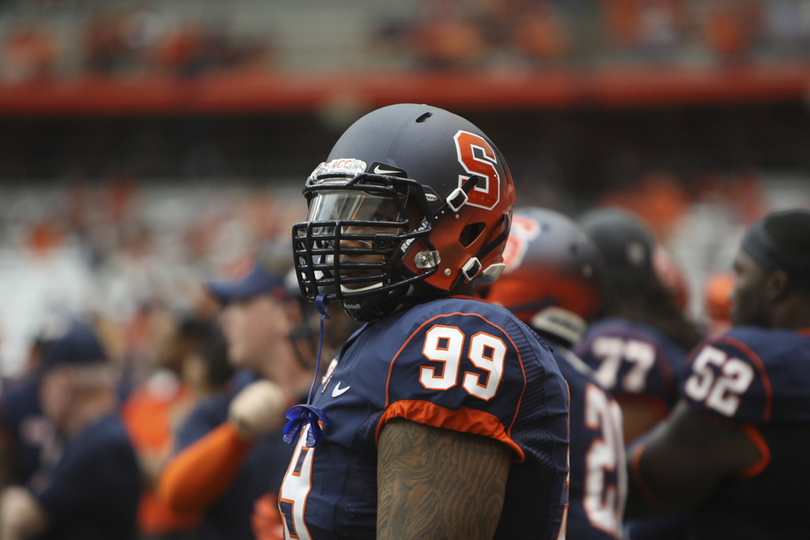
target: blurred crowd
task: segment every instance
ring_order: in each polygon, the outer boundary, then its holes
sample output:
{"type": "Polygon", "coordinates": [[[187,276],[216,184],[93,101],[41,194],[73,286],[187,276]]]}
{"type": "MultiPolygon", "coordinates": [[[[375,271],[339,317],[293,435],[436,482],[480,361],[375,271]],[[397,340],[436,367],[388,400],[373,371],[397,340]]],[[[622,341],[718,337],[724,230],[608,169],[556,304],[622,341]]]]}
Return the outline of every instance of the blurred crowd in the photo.
{"type": "Polygon", "coordinates": [[[104,12],[91,16],[84,31],[85,39],[84,66],[87,72],[94,74],[106,74],[150,69],[158,73],[182,76],[193,76],[210,71],[239,69],[247,70],[265,67],[271,60],[272,46],[269,40],[264,41],[239,39],[229,35],[223,28],[201,22],[181,21],[172,24],[147,11],[134,10],[123,12],[104,12]]]}
{"type": "Polygon", "coordinates": [[[0,267],[4,305],[1,311],[3,373],[17,372],[24,358],[25,342],[34,336],[38,322],[47,312],[65,310],[92,313],[104,329],[115,356],[136,375],[153,352],[148,334],[153,313],[168,309],[186,309],[196,300],[199,284],[207,277],[239,273],[247,267],[261,245],[278,243],[280,252],[289,244],[289,229],[304,210],[304,200],[290,198],[280,186],[262,186],[236,182],[190,186],[179,183],[140,184],[128,177],[113,175],[100,182],[78,181],[46,186],[16,187],[6,185],[3,209],[0,267]]]}
{"type": "MultiPolygon", "coordinates": [[[[703,1],[673,0],[606,0],[595,2],[579,1],[525,0],[461,2],[452,0],[427,0],[420,3],[416,21],[393,35],[401,37],[399,44],[414,54],[424,66],[438,68],[469,68],[512,61],[539,68],[569,65],[582,66],[622,65],[628,62],[685,64],[736,64],[754,61],[760,53],[774,53],[800,57],[802,46],[810,36],[810,28],[803,12],[809,8],[806,2],[742,1],[711,0],[703,1]]],[[[380,37],[386,39],[387,29],[380,37]]]]}
{"type": "MultiPolygon", "coordinates": [[[[420,0],[396,10],[393,3],[380,3],[371,11],[352,5],[333,6],[324,2],[322,11],[296,29],[280,29],[301,35],[281,44],[278,29],[267,28],[261,32],[232,29],[240,10],[259,9],[255,3],[235,4],[233,11],[206,18],[189,16],[187,10],[174,10],[170,1],[151,6],[122,3],[104,8],[81,2],[27,2],[40,7],[0,28],[2,79],[14,81],[78,74],[170,74],[191,76],[227,70],[270,71],[295,65],[296,53],[327,59],[320,69],[328,69],[336,51],[344,47],[348,65],[371,68],[382,51],[385,65],[433,69],[468,69],[511,66],[532,69],[564,66],[585,67],[653,63],[687,66],[736,65],[761,62],[805,60],[810,40],[810,2],[803,0],[420,0]],[[355,11],[358,18],[369,21],[351,41],[317,39],[313,33],[324,33],[318,21],[329,20],[328,10],[355,11]],[[363,58],[355,58],[359,43],[373,44],[362,49],[363,58]],[[71,14],[66,28],[58,19],[65,12],[71,14]]],[[[5,13],[19,3],[0,4],[0,22],[5,13]]],[[[301,6],[301,22],[313,5],[301,6]]]]}
{"type": "MultiPolygon", "coordinates": [[[[116,74],[139,75],[162,75],[190,77],[213,71],[252,71],[270,68],[273,64],[274,47],[272,37],[234,35],[228,32],[225,21],[211,21],[183,18],[173,14],[159,14],[148,9],[112,7],[89,11],[84,15],[71,20],[76,27],[66,33],[54,30],[54,21],[47,16],[24,17],[22,22],[8,26],[2,32],[2,51],[3,79],[14,81],[45,79],[62,74],[112,75],[116,74]]],[[[0,20],[4,16],[0,5],[0,20]]]]}

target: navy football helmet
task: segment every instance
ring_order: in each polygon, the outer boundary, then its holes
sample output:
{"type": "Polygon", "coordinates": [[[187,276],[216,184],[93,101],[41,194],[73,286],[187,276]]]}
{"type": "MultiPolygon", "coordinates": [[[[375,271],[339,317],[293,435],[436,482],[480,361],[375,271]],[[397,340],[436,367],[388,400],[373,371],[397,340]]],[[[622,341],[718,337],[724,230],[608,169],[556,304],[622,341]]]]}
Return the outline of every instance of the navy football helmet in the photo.
{"type": "Polygon", "coordinates": [[[625,282],[637,282],[655,275],[653,260],[656,248],[656,242],[650,229],[635,215],[618,208],[596,208],[581,216],[579,223],[583,230],[591,239],[602,254],[609,280],[615,280],[625,282]]]}
{"type": "Polygon", "coordinates": [[[506,269],[498,281],[478,291],[488,301],[502,305],[535,329],[547,332],[569,343],[576,342],[590,320],[595,316],[601,305],[603,289],[604,265],[598,249],[573,220],[557,212],[541,208],[515,209],[513,226],[504,255],[506,269]]]}
{"type": "Polygon", "coordinates": [[[503,157],[488,137],[470,122],[445,110],[424,105],[400,104],[377,109],[358,120],[340,137],[326,160],[308,178],[304,191],[309,207],[308,221],[293,226],[294,265],[303,296],[313,301],[320,293],[340,302],[348,314],[360,321],[374,321],[406,304],[444,295],[467,282],[496,279],[503,269],[502,254],[508,233],[515,196],[513,181],[503,157]]]}

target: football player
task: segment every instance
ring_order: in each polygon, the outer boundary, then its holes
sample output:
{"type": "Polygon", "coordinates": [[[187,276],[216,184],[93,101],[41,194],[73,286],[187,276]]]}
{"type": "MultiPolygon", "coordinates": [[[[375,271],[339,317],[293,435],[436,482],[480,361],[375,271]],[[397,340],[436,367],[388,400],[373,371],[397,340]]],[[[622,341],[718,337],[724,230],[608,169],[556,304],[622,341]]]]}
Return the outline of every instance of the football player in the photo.
{"type": "Polygon", "coordinates": [[[597,209],[583,216],[580,224],[602,254],[605,264],[605,295],[598,319],[588,330],[574,351],[596,372],[596,379],[613,394],[622,407],[625,441],[628,445],[666,416],[675,402],[678,372],[682,367],[685,354],[700,341],[701,335],[694,324],[687,320],[673,293],[655,271],[656,244],[648,228],[635,216],[617,209],[597,209]]]}
{"type": "Polygon", "coordinates": [[[810,447],[810,210],[801,209],[770,213],[747,231],[734,265],[736,277],[732,297],[731,330],[700,345],[691,356],[688,375],[680,388],[681,399],[670,418],[633,451],[631,495],[628,501],[628,515],[640,515],[652,509],[691,509],[690,538],[781,539],[809,538],[810,528],[807,491],[810,475],[807,452],[810,447]]]}
{"type": "Polygon", "coordinates": [[[603,284],[603,264],[598,250],[573,221],[561,214],[547,209],[531,208],[516,210],[504,257],[506,269],[497,281],[481,290],[482,296],[509,309],[550,344],[557,362],[570,388],[570,478],[568,538],[586,540],[604,540],[621,538],[623,511],[627,485],[621,417],[618,403],[594,379],[592,370],[569,349],[578,340],[601,303],[603,284]]]}
{"type": "Polygon", "coordinates": [[[38,397],[41,409],[64,443],[63,450],[53,468],[38,482],[32,480],[26,487],[10,485],[0,495],[0,537],[4,540],[26,540],[36,538],[92,538],[100,540],[136,540],[136,515],[141,488],[141,473],[135,452],[117,413],[117,403],[115,370],[94,329],[77,317],[67,317],[48,331],[50,337],[39,364],[38,397]]]}
{"type": "Polygon", "coordinates": [[[506,309],[473,298],[473,280],[494,280],[503,269],[502,252],[508,235],[515,194],[507,163],[490,139],[472,123],[445,110],[424,105],[398,104],[373,111],[354,123],[337,141],[326,161],[315,169],[303,189],[309,204],[308,220],[293,227],[294,264],[303,295],[317,302],[336,300],[356,320],[368,322],[349,339],[306,405],[288,412],[287,439],[297,446],[278,498],[287,538],[316,539],[467,538],[556,538],[564,535],[568,441],[566,384],[548,347],[506,309]]]}
{"type": "MultiPolygon", "coordinates": [[[[657,245],[650,230],[638,218],[624,211],[606,208],[594,210],[582,217],[581,226],[599,249],[605,263],[605,293],[598,317],[574,350],[595,372],[596,379],[612,393],[622,409],[624,444],[629,445],[668,415],[675,402],[678,376],[683,367],[685,354],[701,339],[700,331],[684,316],[683,303],[678,301],[678,280],[665,280],[660,273],[663,252],[657,245]]],[[[631,540],[681,540],[685,533],[683,516],[674,515],[641,522],[627,521],[625,535],[631,540]]]]}
{"type": "Polygon", "coordinates": [[[251,271],[240,279],[210,281],[205,285],[223,308],[220,316],[227,343],[227,359],[237,369],[226,391],[199,401],[178,430],[176,437],[177,451],[162,469],[156,492],[171,509],[180,512],[196,512],[204,514],[199,537],[211,540],[254,540],[280,521],[276,506],[276,495],[292,452],[291,448],[283,443],[281,429],[285,422],[284,413],[290,403],[306,392],[313,371],[298,361],[289,332],[300,322],[299,301],[288,296],[282,279],[274,270],[266,249],[262,249],[251,271]]]}

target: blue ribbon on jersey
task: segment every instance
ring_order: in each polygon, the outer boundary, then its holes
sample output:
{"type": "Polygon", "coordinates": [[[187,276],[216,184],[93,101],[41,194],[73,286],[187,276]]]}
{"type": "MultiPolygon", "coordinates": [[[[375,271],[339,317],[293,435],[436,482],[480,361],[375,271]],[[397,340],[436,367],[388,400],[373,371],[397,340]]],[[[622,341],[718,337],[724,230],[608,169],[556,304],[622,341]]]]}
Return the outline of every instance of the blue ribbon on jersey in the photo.
{"type": "Polygon", "coordinates": [[[283,441],[288,444],[293,444],[301,431],[307,424],[310,428],[305,442],[306,446],[311,448],[316,446],[323,438],[320,422],[327,426],[331,424],[325,413],[321,410],[311,405],[317,380],[319,376],[324,332],[324,320],[330,318],[327,313],[329,301],[324,294],[318,294],[315,302],[317,311],[321,315],[320,322],[320,332],[316,363],[315,372],[306,404],[295,405],[287,411],[286,416],[289,420],[283,430],[283,441]]]}

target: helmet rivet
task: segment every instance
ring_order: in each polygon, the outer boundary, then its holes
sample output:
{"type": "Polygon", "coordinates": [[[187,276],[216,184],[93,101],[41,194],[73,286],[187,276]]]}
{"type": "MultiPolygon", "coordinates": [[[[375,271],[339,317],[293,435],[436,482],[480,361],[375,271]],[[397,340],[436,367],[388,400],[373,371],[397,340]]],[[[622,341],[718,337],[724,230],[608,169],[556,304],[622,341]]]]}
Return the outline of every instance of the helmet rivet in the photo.
{"type": "Polygon", "coordinates": [[[451,269],[447,268],[448,269],[445,269],[444,273],[446,276],[450,276],[451,274],[451,269]]]}
{"type": "Polygon", "coordinates": [[[458,219],[460,218],[460,215],[459,214],[455,214],[455,218],[458,219]]]}

